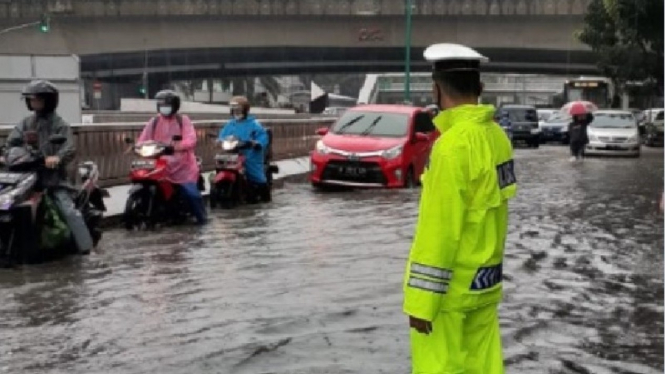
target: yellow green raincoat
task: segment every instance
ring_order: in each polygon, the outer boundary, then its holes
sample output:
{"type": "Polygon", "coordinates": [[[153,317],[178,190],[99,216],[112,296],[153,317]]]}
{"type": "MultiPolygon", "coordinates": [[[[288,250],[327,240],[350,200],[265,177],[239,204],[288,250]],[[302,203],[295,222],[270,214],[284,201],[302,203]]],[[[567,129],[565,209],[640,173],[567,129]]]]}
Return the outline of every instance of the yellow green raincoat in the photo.
{"type": "Polygon", "coordinates": [[[429,165],[422,178],[423,188],[418,223],[407,266],[404,284],[404,310],[407,315],[433,322],[433,333],[426,335],[411,331],[413,374],[467,373],[498,374],[503,373],[500,337],[498,326],[497,308],[502,296],[502,265],[508,218],[508,201],[516,192],[512,146],[504,131],[493,121],[494,107],[481,105],[464,105],[442,112],[434,121],[441,134],[431,152],[429,165]]]}

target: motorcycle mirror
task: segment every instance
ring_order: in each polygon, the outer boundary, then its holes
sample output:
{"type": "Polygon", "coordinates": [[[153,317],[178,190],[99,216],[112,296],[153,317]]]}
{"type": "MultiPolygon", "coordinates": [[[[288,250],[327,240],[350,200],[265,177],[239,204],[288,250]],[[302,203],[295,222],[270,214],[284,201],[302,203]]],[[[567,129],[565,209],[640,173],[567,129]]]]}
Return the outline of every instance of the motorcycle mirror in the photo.
{"type": "Polygon", "coordinates": [[[128,144],[134,144],[134,140],[133,139],[129,137],[125,137],[124,140],[125,143],[128,144]]]}
{"type": "Polygon", "coordinates": [[[182,139],[183,139],[181,135],[174,135],[172,138],[173,141],[182,141],[182,139]]]}
{"type": "Polygon", "coordinates": [[[67,137],[63,135],[52,135],[49,137],[49,141],[51,144],[60,145],[64,144],[67,140],[67,137]]]}

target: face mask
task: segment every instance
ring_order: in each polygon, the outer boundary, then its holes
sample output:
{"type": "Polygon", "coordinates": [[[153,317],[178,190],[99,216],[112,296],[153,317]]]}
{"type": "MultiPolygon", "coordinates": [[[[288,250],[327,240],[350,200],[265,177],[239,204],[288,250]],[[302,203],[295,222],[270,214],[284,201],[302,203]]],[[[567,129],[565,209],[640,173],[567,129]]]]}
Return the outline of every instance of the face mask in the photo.
{"type": "Polygon", "coordinates": [[[172,108],[169,106],[160,106],[159,109],[160,114],[164,115],[165,116],[170,116],[172,112],[172,108]]]}

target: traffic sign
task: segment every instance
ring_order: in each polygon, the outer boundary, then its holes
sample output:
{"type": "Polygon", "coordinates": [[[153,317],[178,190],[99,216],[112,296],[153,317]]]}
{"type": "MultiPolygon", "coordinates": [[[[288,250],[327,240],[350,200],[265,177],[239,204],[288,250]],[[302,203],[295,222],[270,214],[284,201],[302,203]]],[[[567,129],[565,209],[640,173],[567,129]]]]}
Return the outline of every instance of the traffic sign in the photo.
{"type": "Polygon", "coordinates": [[[101,99],[102,95],[102,86],[101,82],[94,82],[93,85],[93,92],[94,98],[98,100],[101,99]]]}

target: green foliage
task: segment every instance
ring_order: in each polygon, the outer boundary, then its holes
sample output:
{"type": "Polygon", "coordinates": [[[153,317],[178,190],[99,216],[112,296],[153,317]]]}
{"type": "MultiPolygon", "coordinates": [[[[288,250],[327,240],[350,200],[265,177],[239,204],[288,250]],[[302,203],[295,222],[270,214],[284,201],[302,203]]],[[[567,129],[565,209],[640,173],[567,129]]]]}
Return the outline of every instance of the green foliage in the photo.
{"type": "Polygon", "coordinates": [[[662,94],[663,79],[663,0],[592,0],[588,9],[583,30],[577,35],[580,41],[590,46],[598,55],[598,65],[603,74],[613,79],[620,86],[629,81],[637,81],[654,80],[662,94]]]}

